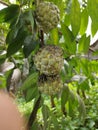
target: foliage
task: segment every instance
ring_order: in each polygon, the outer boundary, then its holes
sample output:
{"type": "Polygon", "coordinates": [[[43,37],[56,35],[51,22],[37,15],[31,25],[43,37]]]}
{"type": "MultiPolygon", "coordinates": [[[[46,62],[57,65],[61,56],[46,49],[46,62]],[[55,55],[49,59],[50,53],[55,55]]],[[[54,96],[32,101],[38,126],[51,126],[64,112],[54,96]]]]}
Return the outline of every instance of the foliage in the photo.
{"type": "MultiPolygon", "coordinates": [[[[74,116],[80,117],[81,121],[87,118],[86,115],[86,107],[83,101],[83,97],[81,92],[77,94],[77,90],[86,92],[90,90],[91,86],[95,84],[98,80],[96,80],[98,73],[98,62],[94,60],[90,60],[87,56],[89,51],[91,36],[94,36],[98,30],[98,4],[97,0],[91,1],[93,0],[87,0],[87,2],[83,0],[81,4],[78,0],[46,0],[56,4],[60,10],[60,22],[57,27],[46,34],[38,28],[35,17],[36,1],[30,0],[16,0],[16,4],[12,4],[8,2],[8,6],[0,11],[0,27],[2,27],[2,31],[0,31],[0,65],[6,61],[10,61],[15,63],[15,67],[19,67],[24,75],[23,66],[24,68],[24,59],[28,59],[29,64],[29,68],[24,69],[28,72],[25,79],[22,79],[22,84],[20,90],[24,95],[26,102],[34,101],[33,107],[36,112],[41,113],[42,117],[40,121],[38,119],[38,113],[36,119],[30,129],[41,129],[39,124],[41,124],[44,130],[49,129],[53,130],[58,129],[65,129],[65,121],[68,125],[68,129],[67,126],[66,129],[74,130],[75,129],[79,129],[83,130],[90,129],[96,124],[92,119],[90,120],[87,119],[89,127],[87,128],[77,128],[75,124],[78,122],[79,124],[79,120],[74,118],[74,116]],[[49,106],[45,103],[48,98],[50,104],[49,96],[44,95],[39,92],[37,83],[39,74],[38,70],[36,70],[33,60],[34,56],[38,50],[43,44],[48,45],[52,44],[60,46],[63,50],[64,54],[64,67],[60,75],[64,84],[61,94],[56,95],[52,98],[57,100],[57,105],[54,109],[49,106]],[[92,34],[88,36],[86,33],[88,24],[89,16],[92,21],[91,30],[92,34]],[[41,100],[37,110],[35,109],[37,100],[41,94],[41,100]],[[1,37],[2,33],[4,38],[2,43],[1,37]],[[71,119],[76,119],[74,120],[71,119]]],[[[1,72],[0,77],[0,87],[4,87],[6,82],[8,78],[8,74],[1,72]]],[[[98,51],[93,54],[97,55],[98,51]]]]}
{"type": "MultiPolygon", "coordinates": [[[[98,115],[98,111],[97,110],[98,105],[97,106],[98,94],[97,94],[97,87],[98,85],[96,84],[96,85],[91,87],[91,88],[89,92],[87,92],[87,96],[89,97],[85,100],[85,104],[86,104],[86,112],[87,112],[84,123],[82,120],[80,121],[80,118],[78,118],[78,116],[77,116],[77,111],[75,111],[75,113],[74,113],[74,117],[70,117],[70,116],[68,116],[65,118],[65,116],[63,116],[60,109],[60,105],[59,105],[60,104],[60,100],[58,101],[58,99],[55,99],[55,102],[56,102],[56,107],[57,107],[57,109],[50,109],[50,101],[49,98],[45,97],[46,100],[45,101],[44,105],[39,109],[38,114],[37,116],[39,117],[37,119],[38,119],[38,122],[35,122],[34,127],[33,128],[37,128],[38,127],[38,125],[41,125],[41,123],[43,123],[42,118],[44,118],[45,119],[44,125],[46,125],[44,127],[46,127],[47,126],[47,130],[50,127],[50,123],[52,125],[52,123],[54,124],[54,123],[58,123],[59,122],[59,126],[57,125],[60,130],[66,130],[67,129],[67,130],[88,130],[91,129],[91,130],[97,130],[98,129],[98,125],[97,124],[98,124],[98,116],[97,116],[98,115]],[[52,119],[54,120],[55,117],[56,115],[56,118],[58,119],[58,122],[52,122],[52,119]],[[44,112],[43,115],[42,115],[41,111],[43,111],[44,110],[44,112]],[[48,122],[46,122],[46,119],[49,118],[48,122]],[[50,113],[52,113],[52,115],[50,116],[50,113]],[[53,117],[54,116],[54,118],[51,118],[51,116],[53,117]],[[43,116],[45,116],[43,117],[43,116]],[[95,96],[96,95],[96,96],[95,96]],[[50,109],[50,110],[49,110],[50,109]],[[50,118],[49,117],[50,117],[50,118]],[[50,122],[49,122],[50,121],[50,122]]],[[[32,110],[32,106],[34,102],[33,101],[31,101],[27,103],[25,102],[25,100],[21,98],[19,98],[17,99],[18,107],[19,107],[20,112],[22,112],[25,115],[25,117],[27,117],[27,120],[32,110]]],[[[54,126],[54,125],[53,126],[54,126]]]]}

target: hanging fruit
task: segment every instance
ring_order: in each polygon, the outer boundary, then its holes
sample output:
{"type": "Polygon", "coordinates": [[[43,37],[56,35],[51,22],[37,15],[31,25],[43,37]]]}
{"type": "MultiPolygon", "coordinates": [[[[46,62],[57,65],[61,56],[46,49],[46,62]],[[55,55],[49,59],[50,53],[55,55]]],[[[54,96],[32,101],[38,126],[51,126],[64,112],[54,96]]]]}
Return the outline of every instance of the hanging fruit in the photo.
{"type": "Polygon", "coordinates": [[[57,27],[58,24],[60,19],[60,12],[57,6],[51,2],[42,2],[38,4],[35,11],[35,16],[37,24],[40,29],[41,30],[43,30],[46,34],[48,32],[56,27],[57,27]]]}
{"type": "Polygon", "coordinates": [[[38,70],[39,70],[41,74],[44,74],[49,76],[50,75],[56,75],[60,73],[64,64],[63,56],[63,52],[61,48],[57,46],[51,45],[47,45],[43,47],[39,49],[39,50],[35,56],[34,59],[34,63],[37,69],[38,70]]]}
{"type": "Polygon", "coordinates": [[[39,88],[38,86],[38,88],[40,92],[48,95],[54,95],[60,93],[63,87],[63,83],[59,75],[53,76],[40,75],[38,83],[39,88]]]}

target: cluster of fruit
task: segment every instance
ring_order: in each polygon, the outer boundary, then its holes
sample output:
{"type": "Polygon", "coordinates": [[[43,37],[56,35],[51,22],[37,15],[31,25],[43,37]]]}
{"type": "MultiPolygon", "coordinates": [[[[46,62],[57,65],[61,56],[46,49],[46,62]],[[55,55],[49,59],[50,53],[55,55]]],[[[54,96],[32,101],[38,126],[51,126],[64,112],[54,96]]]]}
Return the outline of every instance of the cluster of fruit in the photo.
{"type": "MultiPolygon", "coordinates": [[[[63,87],[63,83],[60,77],[60,73],[62,68],[64,64],[63,56],[63,52],[61,48],[57,46],[53,45],[44,45],[44,46],[40,48],[36,55],[34,57],[34,63],[37,69],[40,73],[39,79],[38,81],[39,91],[46,94],[50,95],[54,95],[61,91],[62,87],[63,87]]],[[[60,18],[59,10],[57,6],[50,2],[40,2],[37,7],[35,12],[36,20],[38,27],[46,33],[48,32],[57,26],[58,23],[60,18]]]]}
{"type": "Polygon", "coordinates": [[[59,75],[64,64],[63,57],[63,53],[62,49],[57,46],[51,45],[47,45],[43,47],[39,49],[39,50],[35,56],[34,59],[34,63],[37,69],[38,71],[39,69],[40,74],[38,83],[39,89],[42,92],[46,94],[53,95],[54,95],[59,92],[60,92],[61,88],[63,87],[63,83],[59,75]]]}

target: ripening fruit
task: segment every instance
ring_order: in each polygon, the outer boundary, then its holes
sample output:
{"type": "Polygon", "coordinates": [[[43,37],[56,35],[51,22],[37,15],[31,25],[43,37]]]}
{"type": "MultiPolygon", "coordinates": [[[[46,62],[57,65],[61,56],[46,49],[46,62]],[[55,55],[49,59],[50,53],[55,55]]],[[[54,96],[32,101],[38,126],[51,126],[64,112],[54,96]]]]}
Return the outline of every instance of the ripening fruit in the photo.
{"type": "Polygon", "coordinates": [[[50,75],[58,75],[60,72],[64,64],[63,56],[63,52],[61,48],[57,46],[51,45],[47,45],[43,47],[39,49],[39,50],[35,56],[34,59],[34,63],[37,69],[38,70],[39,70],[41,74],[44,74],[49,76],[50,75]]]}
{"type": "Polygon", "coordinates": [[[38,85],[39,87],[38,88],[40,92],[48,95],[54,95],[60,92],[61,92],[62,88],[63,88],[63,84],[62,80],[61,80],[59,75],[55,76],[48,76],[44,75],[44,78],[42,74],[39,78],[38,85]]]}
{"type": "Polygon", "coordinates": [[[35,13],[35,17],[38,25],[40,29],[44,31],[44,32],[48,32],[57,26],[59,22],[60,18],[60,13],[58,12],[60,12],[57,6],[51,2],[41,2],[41,4],[40,2],[36,8],[35,13]]]}

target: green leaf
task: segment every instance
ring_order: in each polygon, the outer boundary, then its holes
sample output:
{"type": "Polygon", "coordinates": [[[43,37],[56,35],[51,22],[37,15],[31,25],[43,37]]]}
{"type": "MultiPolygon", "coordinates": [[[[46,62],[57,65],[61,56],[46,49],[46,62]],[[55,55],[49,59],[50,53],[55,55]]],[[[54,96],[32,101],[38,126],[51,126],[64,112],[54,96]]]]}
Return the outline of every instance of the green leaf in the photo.
{"type": "Polygon", "coordinates": [[[31,25],[32,31],[34,26],[34,21],[32,13],[33,13],[32,10],[33,9],[30,9],[22,13],[21,14],[21,18],[22,22],[23,22],[27,25],[31,25]]]}
{"type": "Polygon", "coordinates": [[[75,101],[76,101],[76,97],[73,91],[71,89],[69,92],[69,98],[72,102],[72,104],[76,104],[75,101]]]}
{"type": "Polygon", "coordinates": [[[81,16],[81,20],[80,33],[82,36],[84,34],[87,28],[88,22],[88,13],[86,8],[82,11],[81,16]]]}
{"type": "Polygon", "coordinates": [[[34,18],[32,16],[32,10],[29,10],[29,17],[32,29],[33,31],[34,27],[34,18]]]}
{"type": "Polygon", "coordinates": [[[9,21],[16,17],[19,13],[20,9],[19,5],[15,5],[13,4],[5,8],[0,11],[0,23],[4,22],[8,22],[9,21]]]}
{"type": "Polygon", "coordinates": [[[17,44],[16,40],[14,43],[9,45],[7,49],[7,57],[9,57],[18,51],[21,47],[23,43],[22,42],[18,42],[17,44]]]}
{"type": "Polygon", "coordinates": [[[97,33],[98,27],[95,22],[92,22],[91,24],[91,28],[92,36],[93,36],[97,33]]]}
{"type": "Polygon", "coordinates": [[[91,1],[93,0],[88,0],[87,3],[88,14],[89,14],[92,20],[93,25],[92,34],[94,36],[96,32],[96,28],[98,31],[98,0],[91,1]]]}
{"type": "Polygon", "coordinates": [[[18,33],[19,29],[19,27],[14,26],[8,33],[6,39],[6,43],[8,44],[12,43],[12,42],[16,37],[18,33]]]}
{"type": "Polygon", "coordinates": [[[47,105],[43,105],[42,107],[42,111],[44,123],[44,129],[47,129],[48,123],[48,119],[50,115],[50,111],[47,105]]]}
{"type": "Polygon", "coordinates": [[[31,127],[30,130],[38,130],[39,128],[39,122],[35,121],[31,127]]]}
{"type": "Polygon", "coordinates": [[[81,54],[81,52],[86,53],[88,52],[90,44],[90,36],[86,37],[86,34],[85,34],[80,38],[79,43],[78,50],[81,54]]]}
{"type": "Polygon", "coordinates": [[[2,75],[0,75],[0,88],[5,88],[6,84],[6,78],[2,75]]]}
{"type": "Polygon", "coordinates": [[[59,124],[59,123],[56,116],[55,115],[51,113],[51,120],[54,126],[54,130],[60,129],[59,124]]]}
{"type": "Polygon", "coordinates": [[[80,5],[78,1],[79,0],[72,0],[71,14],[71,23],[72,31],[75,37],[76,36],[77,36],[78,33],[80,29],[81,19],[80,5]]]}
{"type": "Polygon", "coordinates": [[[25,57],[28,57],[30,54],[36,47],[37,45],[38,47],[39,43],[36,39],[35,41],[32,35],[30,35],[26,37],[24,41],[24,46],[23,50],[25,57]]]}
{"type": "Polygon", "coordinates": [[[86,37],[86,38],[84,50],[84,53],[87,53],[89,49],[90,45],[90,36],[86,37]]]}
{"type": "Polygon", "coordinates": [[[74,107],[75,107],[71,99],[69,97],[68,108],[69,106],[68,112],[69,116],[73,117],[74,115],[74,107]]]}
{"type": "Polygon", "coordinates": [[[79,65],[86,77],[89,77],[91,74],[91,67],[89,72],[89,63],[90,61],[87,59],[83,59],[78,63],[81,65],[79,65]]]}
{"type": "Polygon", "coordinates": [[[6,55],[5,58],[0,58],[0,64],[1,64],[5,61],[6,55]]]}
{"type": "Polygon", "coordinates": [[[69,28],[64,24],[61,25],[62,32],[64,36],[65,43],[64,46],[65,48],[63,49],[67,50],[70,54],[75,54],[76,52],[76,41],[75,43],[73,34],[69,28]]]}
{"type": "Polygon", "coordinates": [[[86,114],[86,109],[85,105],[83,101],[78,94],[77,96],[76,94],[78,101],[78,105],[79,103],[78,108],[80,116],[80,117],[85,118],[86,114]]]}
{"type": "Polygon", "coordinates": [[[78,84],[78,87],[82,90],[89,90],[90,88],[89,82],[86,78],[86,80],[78,84]]]}
{"type": "Polygon", "coordinates": [[[44,120],[45,122],[47,120],[50,114],[50,111],[47,105],[43,105],[42,108],[42,112],[44,120]]]}
{"type": "Polygon", "coordinates": [[[68,100],[69,96],[69,89],[66,85],[62,93],[61,98],[61,107],[64,107],[68,100]]]}
{"type": "Polygon", "coordinates": [[[3,51],[0,50],[0,54],[1,52],[0,57],[0,65],[5,61],[6,57],[6,51],[3,55],[3,51]]]}
{"type": "Polygon", "coordinates": [[[69,51],[71,55],[76,54],[76,48],[77,46],[76,41],[73,41],[71,44],[69,49],[71,49],[69,51]]]}
{"type": "Polygon", "coordinates": [[[69,108],[69,114],[70,116],[74,116],[75,108],[77,108],[78,104],[76,96],[74,93],[74,91],[70,90],[69,93],[69,98],[68,102],[69,108]]]}
{"type": "Polygon", "coordinates": [[[70,14],[66,14],[64,18],[64,22],[66,26],[69,26],[70,24],[70,14]]]}
{"type": "Polygon", "coordinates": [[[20,28],[18,33],[16,37],[14,38],[16,39],[11,40],[10,38],[10,44],[8,45],[7,52],[7,57],[9,57],[18,51],[24,43],[24,40],[27,35],[27,33],[24,29],[23,27],[21,28],[20,28]]]}
{"type": "Polygon", "coordinates": [[[26,92],[26,101],[28,102],[33,99],[39,94],[38,89],[36,85],[36,83],[34,86],[34,84],[29,88],[28,89],[26,92]]]}
{"type": "Polygon", "coordinates": [[[70,47],[69,43],[70,44],[74,41],[74,37],[73,34],[67,26],[63,23],[64,24],[61,24],[62,33],[63,33],[66,44],[68,44],[67,47],[69,45],[70,47]]]}
{"type": "Polygon", "coordinates": [[[21,90],[26,90],[34,84],[36,84],[38,80],[38,74],[39,73],[35,72],[31,74],[30,74],[26,80],[24,82],[21,88],[21,90]]]}

